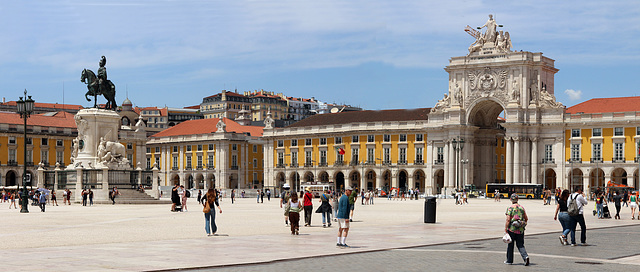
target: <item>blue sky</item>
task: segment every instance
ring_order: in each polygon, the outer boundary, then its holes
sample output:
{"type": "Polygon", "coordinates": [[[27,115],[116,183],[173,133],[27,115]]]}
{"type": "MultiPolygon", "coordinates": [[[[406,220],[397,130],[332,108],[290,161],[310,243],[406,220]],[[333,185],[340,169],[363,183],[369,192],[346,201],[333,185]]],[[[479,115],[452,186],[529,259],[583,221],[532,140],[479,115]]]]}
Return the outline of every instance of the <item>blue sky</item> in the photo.
{"type": "Polygon", "coordinates": [[[466,55],[468,46],[475,40],[462,30],[467,24],[475,27],[485,23],[490,13],[510,33],[514,49],[542,53],[556,61],[555,91],[557,99],[568,106],[596,97],[640,96],[640,2],[636,1],[382,1],[368,0],[336,1],[332,0],[314,1],[297,0],[287,1],[160,1],[122,0],[96,1],[4,1],[0,8],[0,36],[0,93],[8,101],[17,99],[26,87],[36,101],[58,103],[66,103],[92,106],[82,98],[87,88],[79,79],[83,68],[97,70],[100,56],[106,55],[108,75],[116,86],[118,105],[128,96],[136,106],[158,106],[181,107],[199,104],[205,96],[217,93],[223,89],[245,91],[262,89],[299,97],[313,97],[328,102],[345,103],[371,109],[432,107],[447,89],[448,76],[444,69],[450,57],[466,55]]]}

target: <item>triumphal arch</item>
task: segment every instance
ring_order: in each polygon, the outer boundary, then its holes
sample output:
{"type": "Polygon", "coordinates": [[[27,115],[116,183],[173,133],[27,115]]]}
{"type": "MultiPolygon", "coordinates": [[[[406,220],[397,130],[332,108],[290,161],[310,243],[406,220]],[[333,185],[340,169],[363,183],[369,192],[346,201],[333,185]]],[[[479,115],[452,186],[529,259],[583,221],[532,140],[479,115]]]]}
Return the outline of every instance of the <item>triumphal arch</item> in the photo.
{"type": "Polygon", "coordinates": [[[565,106],[555,100],[554,75],[559,71],[554,66],[554,60],[537,53],[513,49],[510,36],[491,16],[486,24],[477,30],[468,26],[465,30],[476,39],[469,47],[469,55],[451,58],[445,69],[449,75],[449,89],[431,110],[428,123],[427,158],[429,162],[427,172],[435,194],[472,184],[480,188],[491,182],[544,184],[545,171],[555,171],[559,177],[563,176],[564,154],[563,117],[565,106]]]}

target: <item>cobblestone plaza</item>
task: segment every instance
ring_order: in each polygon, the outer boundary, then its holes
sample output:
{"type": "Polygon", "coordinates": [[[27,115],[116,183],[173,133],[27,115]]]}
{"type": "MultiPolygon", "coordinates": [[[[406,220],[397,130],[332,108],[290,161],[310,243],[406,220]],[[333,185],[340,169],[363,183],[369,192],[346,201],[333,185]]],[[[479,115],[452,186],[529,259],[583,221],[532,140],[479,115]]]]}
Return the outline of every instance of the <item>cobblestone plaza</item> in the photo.
{"type": "MultiPolygon", "coordinates": [[[[224,213],[217,215],[218,236],[207,237],[203,228],[204,222],[201,208],[193,198],[188,201],[189,212],[171,213],[168,205],[99,205],[85,208],[80,205],[46,207],[48,212],[23,214],[7,209],[7,203],[0,204],[0,215],[8,222],[20,222],[17,228],[3,228],[0,232],[3,241],[1,260],[6,270],[21,271],[45,268],[49,271],[146,271],[188,268],[211,268],[224,266],[230,270],[282,271],[282,265],[292,262],[295,267],[307,264],[313,267],[335,267],[346,258],[354,263],[354,270],[371,270],[372,260],[378,260],[380,270],[423,270],[427,267],[449,265],[447,270],[465,270],[481,265],[488,269],[503,268],[505,246],[500,240],[508,201],[497,202],[487,199],[471,199],[469,205],[458,206],[450,199],[438,201],[436,224],[423,224],[423,200],[391,201],[384,198],[375,199],[375,205],[361,205],[358,200],[348,242],[353,248],[341,249],[335,247],[337,227],[321,228],[321,216],[314,214],[311,227],[303,227],[299,236],[291,236],[283,221],[277,198],[259,205],[254,198],[239,199],[232,205],[226,197],[221,204],[224,213]]],[[[640,251],[626,240],[637,235],[637,221],[631,221],[629,208],[624,207],[621,213],[623,220],[598,220],[586,215],[589,247],[562,247],[557,240],[561,226],[553,217],[555,206],[543,206],[540,200],[521,200],[530,217],[525,244],[531,256],[532,269],[550,269],[564,262],[584,270],[608,268],[618,270],[627,265],[640,265],[640,251]],[[598,266],[581,265],[581,263],[603,263],[598,266]]]]}

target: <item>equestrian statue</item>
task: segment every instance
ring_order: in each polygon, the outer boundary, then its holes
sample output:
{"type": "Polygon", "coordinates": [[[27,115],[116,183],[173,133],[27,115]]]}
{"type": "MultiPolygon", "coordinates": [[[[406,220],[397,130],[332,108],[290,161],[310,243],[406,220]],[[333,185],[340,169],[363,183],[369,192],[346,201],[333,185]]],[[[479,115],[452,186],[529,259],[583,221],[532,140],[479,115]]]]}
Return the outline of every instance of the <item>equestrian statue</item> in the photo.
{"type": "Polygon", "coordinates": [[[83,69],[81,76],[81,81],[87,85],[88,91],[85,96],[88,102],[92,100],[87,96],[92,95],[94,96],[94,107],[98,109],[97,100],[97,96],[102,94],[107,101],[105,105],[105,109],[116,110],[117,106],[115,99],[115,85],[111,81],[107,79],[107,74],[105,66],[106,64],[106,60],[105,56],[102,56],[99,63],[98,75],[96,76],[93,71],[87,69],[83,69]]]}

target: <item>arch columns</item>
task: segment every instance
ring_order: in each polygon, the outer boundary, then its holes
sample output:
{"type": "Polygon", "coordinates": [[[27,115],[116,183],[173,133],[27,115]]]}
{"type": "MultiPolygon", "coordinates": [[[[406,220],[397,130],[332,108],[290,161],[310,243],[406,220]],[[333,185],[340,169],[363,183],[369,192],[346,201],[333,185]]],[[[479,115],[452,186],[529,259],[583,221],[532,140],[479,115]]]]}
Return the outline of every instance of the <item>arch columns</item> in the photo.
{"type": "Polygon", "coordinates": [[[514,143],[513,152],[514,150],[513,159],[513,179],[512,183],[522,183],[521,176],[521,169],[522,167],[520,159],[520,154],[521,144],[520,146],[521,138],[519,137],[514,137],[514,143]]]}
{"type": "Polygon", "coordinates": [[[538,153],[537,148],[538,142],[537,144],[538,139],[537,137],[533,137],[532,139],[531,137],[531,169],[530,173],[531,177],[531,183],[534,184],[539,184],[538,175],[539,177],[538,164],[538,153]]]}
{"type": "Polygon", "coordinates": [[[513,169],[513,162],[512,158],[513,150],[513,145],[512,138],[510,137],[505,137],[506,145],[506,172],[505,181],[508,185],[513,183],[512,175],[513,169]]]}

